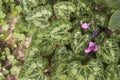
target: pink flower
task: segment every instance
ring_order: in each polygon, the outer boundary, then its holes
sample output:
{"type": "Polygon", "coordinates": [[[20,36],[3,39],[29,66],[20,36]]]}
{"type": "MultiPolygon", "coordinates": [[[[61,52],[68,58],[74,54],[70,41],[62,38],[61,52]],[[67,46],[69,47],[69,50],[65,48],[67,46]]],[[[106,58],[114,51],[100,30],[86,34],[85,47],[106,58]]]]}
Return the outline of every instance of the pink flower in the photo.
{"type": "Polygon", "coordinates": [[[95,11],[100,11],[100,7],[98,6],[96,6],[95,9],[95,11]]]}
{"type": "Polygon", "coordinates": [[[85,53],[89,53],[93,51],[96,52],[98,49],[98,44],[97,46],[96,42],[90,42],[88,47],[84,50],[85,53]]]}
{"type": "Polygon", "coordinates": [[[87,23],[83,23],[81,20],[81,25],[84,30],[90,29],[89,28],[90,26],[89,25],[91,24],[87,23]]]}

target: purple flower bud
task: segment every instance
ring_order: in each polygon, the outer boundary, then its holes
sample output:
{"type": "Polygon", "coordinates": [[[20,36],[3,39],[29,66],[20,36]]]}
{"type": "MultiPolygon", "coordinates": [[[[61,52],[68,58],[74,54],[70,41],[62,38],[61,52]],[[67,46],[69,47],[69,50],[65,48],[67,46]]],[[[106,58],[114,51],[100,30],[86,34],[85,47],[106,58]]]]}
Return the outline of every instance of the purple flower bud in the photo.
{"type": "Polygon", "coordinates": [[[108,29],[105,31],[108,36],[110,36],[111,33],[115,31],[115,30],[108,29]]]}
{"type": "Polygon", "coordinates": [[[95,31],[92,35],[91,33],[91,37],[94,38],[98,35],[98,31],[95,31]]]}

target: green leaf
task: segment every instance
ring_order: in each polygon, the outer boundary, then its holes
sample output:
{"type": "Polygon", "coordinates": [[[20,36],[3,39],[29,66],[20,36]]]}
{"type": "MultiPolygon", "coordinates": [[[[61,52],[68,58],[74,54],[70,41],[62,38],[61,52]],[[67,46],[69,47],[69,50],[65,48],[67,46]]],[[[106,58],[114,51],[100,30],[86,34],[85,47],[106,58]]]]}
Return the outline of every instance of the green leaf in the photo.
{"type": "Polygon", "coordinates": [[[87,45],[88,45],[88,44],[90,40],[91,36],[87,35],[89,34],[82,35],[82,32],[81,32],[77,30],[77,31],[74,32],[72,36],[72,39],[70,40],[71,46],[74,51],[75,54],[79,54],[82,56],[80,57],[84,56],[80,54],[82,50],[83,53],[84,51],[83,50],[88,46],[84,46],[87,45]]]}
{"type": "Polygon", "coordinates": [[[45,5],[47,6],[42,6],[35,8],[32,12],[27,15],[26,20],[32,24],[36,25],[34,26],[39,26],[39,28],[45,28],[49,26],[48,17],[49,19],[52,15],[52,10],[50,5],[45,5]]]}
{"type": "Polygon", "coordinates": [[[61,62],[60,63],[58,62],[56,63],[53,68],[52,75],[52,80],[102,80],[103,78],[103,66],[101,62],[99,60],[95,59],[91,59],[86,65],[83,65],[79,62],[81,61],[74,61],[69,63],[63,62],[65,63],[61,62]],[[64,76],[64,78],[60,78],[63,76],[64,76]]]}
{"type": "Polygon", "coordinates": [[[120,10],[117,10],[111,17],[109,23],[109,28],[113,29],[114,30],[120,30],[120,10]]]}
{"type": "Polygon", "coordinates": [[[65,64],[59,64],[56,71],[56,74],[60,73],[63,69],[63,66],[64,68],[65,64]]]}
{"type": "Polygon", "coordinates": [[[111,7],[118,8],[119,10],[120,6],[120,0],[106,0],[107,4],[111,7]]]}
{"type": "Polygon", "coordinates": [[[21,6],[23,10],[23,13],[26,14],[30,12],[31,12],[32,8],[37,7],[39,6],[37,5],[42,5],[48,2],[50,0],[20,0],[21,6]]]}
{"type": "Polygon", "coordinates": [[[69,21],[70,17],[70,14],[73,12],[75,12],[76,8],[74,4],[70,2],[59,2],[54,5],[55,15],[56,15],[58,19],[68,19],[69,21]]]}
{"type": "Polygon", "coordinates": [[[68,32],[68,30],[72,28],[72,26],[70,22],[66,20],[60,20],[53,22],[51,26],[50,27],[50,31],[49,36],[51,37],[51,41],[53,41],[53,40],[57,42],[58,42],[58,44],[65,42],[67,42],[71,36],[68,32]]]}
{"type": "Polygon", "coordinates": [[[13,37],[14,38],[21,41],[21,40],[25,39],[25,35],[23,34],[18,33],[14,32],[13,37]]]}
{"type": "Polygon", "coordinates": [[[71,73],[74,75],[78,74],[77,73],[77,69],[72,69],[71,73]]]}
{"type": "Polygon", "coordinates": [[[106,2],[106,0],[94,0],[92,1],[96,1],[94,2],[102,6],[103,7],[104,7],[108,6],[106,2]]]}
{"type": "Polygon", "coordinates": [[[23,78],[19,78],[19,80],[37,80],[35,79],[29,79],[23,78]]]}
{"type": "Polygon", "coordinates": [[[2,31],[3,30],[7,31],[9,29],[9,25],[5,24],[7,25],[3,25],[2,27],[2,31]]]}
{"type": "Polygon", "coordinates": [[[15,66],[19,65],[19,63],[15,58],[13,55],[8,55],[7,58],[11,63],[14,67],[15,66]]]}
{"type": "Polygon", "coordinates": [[[52,75],[51,79],[54,80],[75,80],[73,79],[69,76],[66,74],[67,70],[67,68],[66,70],[67,66],[66,63],[56,63],[53,68],[55,69],[53,71],[52,69],[52,73],[51,77],[52,75]]]}
{"type": "Polygon", "coordinates": [[[116,63],[118,62],[120,54],[119,56],[119,50],[118,45],[113,42],[112,41],[110,38],[108,41],[107,39],[104,43],[104,45],[99,46],[99,49],[97,53],[96,54],[97,58],[101,60],[102,61],[107,64],[116,63]]]}
{"type": "Polygon", "coordinates": [[[73,78],[74,76],[76,80],[88,80],[86,79],[91,80],[102,80],[103,74],[103,67],[102,63],[98,60],[94,59],[91,59],[86,65],[82,65],[81,63],[76,61],[75,63],[75,61],[69,64],[68,67],[68,74],[72,76],[73,78]],[[76,69],[77,69],[77,72],[74,72],[77,74],[73,74],[73,70],[76,69]],[[74,66],[74,64],[79,64],[76,66],[74,66]]]}
{"type": "Polygon", "coordinates": [[[20,72],[20,68],[16,67],[18,66],[13,66],[10,70],[11,74],[14,75],[18,75],[20,72]]]}
{"type": "Polygon", "coordinates": [[[0,1],[0,11],[2,8],[2,3],[4,2],[0,1]]]}
{"type": "Polygon", "coordinates": [[[53,51],[55,48],[56,43],[47,41],[44,43],[44,41],[42,45],[42,43],[38,45],[40,46],[38,47],[42,50],[39,51],[40,56],[42,53],[43,56],[50,55],[53,51]]]}
{"type": "Polygon", "coordinates": [[[85,80],[84,77],[85,76],[79,75],[77,78],[77,80],[85,80]]]}
{"type": "Polygon", "coordinates": [[[112,64],[108,66],[105,72],[106,76],[106,80],[119,80],[120,78],[120,71],[119,73],[120,69],[120,65],[112,64]]]}
{"type": "Polygon", "coordinates": [[[6,56],[10,55],[10,49],[9,48],[5,48],[5,55],[8,55],[6,56]]]}
{"type": "Polygon", "coordinates": [[[23,9],[23,12],[27,13],[32,10],[31,9],[31,8],[37,6],[38,4],[38,0],[20,0],[21,5],[23,9]]]}
{"type": "Polygon", "coordinates": [[[69,50],[69,52],[66,48],[66,47],[60,45],[58,45],[62,47],[59,47],[56,51],[56,53],[54,57],[52,58],[56,61],[58,61],[55,63],[64,63],[72,61],[70,60],[73,59],[73,56],[77,56],[69,50]]]}
{"type": "Polygon", "coordinates": [[[16,24],[15,27],[16,27],[15,31],[18,32],[22,33],[27,32],[28,32],[27,25],[28,27],[27,21],[26,23],[23,19],[21,22],[16,24]]]}
{"type": "Polygon", "coordinates": [[[2,33],[4,34],[0,34],[0,39],[3,40],[7,38],[8,36],[8,34],[6,33],[2,33]]]}
{"type": "Polygon", "coordinates": [[[23,67],[19,75],[19,78],[24,78],[26,80],[31,80],[29,79],[34,80],[49,80],[49,76],[48,78],[43,72],[44,68],[45,70],[45,65],[42,59],[41,58],[37,59],[34,58],[33,60],[29,61],[27,61],[25,62],[23,67]]]}
{"type": "Polygon", "coordinates": [[[5,80],[5,77],[4,76],[0,76],[0,80],[5,80]]]}
{"type": "Polygon", "coordinates": [[[22,10],[21,6],[16,6],[15,9],[16,9],[19,14],[22,10]]]}
{"type": "Polygon", "coordinates": [[[71,36],[69,32],[67,31],[72,28],[72,25],[69,21],[65,20],[57,20],[53,22],[52,23],[47,29],[46,27],[47,30],[42,29],[38,30],[35,34],[36,37],[35,38],[37,37],[37,39],[42,40],[37,42],[37,40],[34,40],[35,44],[39,44],[37,43],[41,44],[43,40],[44,43],[45,41],[48,42],[55,44],[57,44],[64,45],[67,41],[68,43],[68,39],[69,40],[71,36]],[[48,40],[49,38],[49,42],[48,40]]]}
{"type": "Polygon", "coordinates": [[[9,70],[4,69],[2,73],[5,75],[7,75],[9,72],[9,70]]]}
{"type": "Polygon", "coordinates": [[[6,14],[4,14],[1,10],[0,12],[0,18],[5,18],[6,14]]]}

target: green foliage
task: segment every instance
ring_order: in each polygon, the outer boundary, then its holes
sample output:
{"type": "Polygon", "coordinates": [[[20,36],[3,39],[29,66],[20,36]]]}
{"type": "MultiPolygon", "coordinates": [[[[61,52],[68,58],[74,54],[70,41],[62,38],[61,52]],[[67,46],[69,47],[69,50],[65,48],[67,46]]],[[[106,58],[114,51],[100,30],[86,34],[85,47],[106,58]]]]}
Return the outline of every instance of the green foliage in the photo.
{"type": "Polygon", "coordinates": [[[20,73],[20,69],[18,67],[14,66],[15,67],[12,67],[10,71],[12,75],[18,75],[20,73]]]}
{"type": "MultiPolygon", "coordinates": [[[[10,77],[13,80],[119,80],[120,78],[119,71],[120,65],[119,61],[120,57],[120,31],[119,33],[120,27],[119,16],[120,12],[119,7],[119,0],[79,0],[0,0],[0,80],[5,80],[10,77]],[[84,49],[88,49],[89,44],[91,41],[96,43],[99,46],[97,51],[92,50],[90,53],[85,53],[84,49]],[[83,29],[82,26],[83,23],[89,24],[89,29],[83,29]],[[94,33],[95,37],[92,36],[94,33]],[[95,31],[97,33],[95,36],[95,31]]],[[[90,47],[91,49],[95,47],[90,47]]]]}
{"type": "Polygon", "coordinates": [[[109,28],[117,30],[120,30],[120,10],[116,10],[118,11],[115,11],[111,17],[110,21],[109,22],[109,28]]]}
{"type": "Polygon", "coordinates": [[[80,54],[82,50],[83,51],[84,50],[86,46],[83,46],[86,44],[87,45],[90,40],[90,36],[86,34],[87,35],[82,35],[81,32],[77,32],[77,31],[73,34],[73,38],[70,43],[71,43],[72,49],[73,49],[75,54],[80,54]]]}
{"type": "Polygon", "coordinates": [[[92,80],[102,80],[103,74],[103,66],[101,62],[98,60],[92,59],[85,65],[83,65],[79,62],[73,62],[69,64],[68,69],[68,74],[74,78],[76,79],[74,80],[87,80],[85,79],[92,80]]]}
{"type": "Polygon", "coordinates": [[[6,15],[1,11],[0,12],[0,18],[5,18],[6,15]]]}
{"type": "Polygon", "coordinates": [[[14,38],[18,40],[22,40],[26,38],[25,37],[24,34],[16,33],[14,33],[13,35],[13,39],[14,38]]]}
{"type": "Polygon", "coordinates": [[[45,4],[49,1],[47,0],[20,0],[21,5],[23,9],[23,12],[28,13],[30,12],[32,8],[39,7],[37,6],[45,4]]]}
{"type": "Polygon", "coordinates": [[[56,3],[54,6],[54,9],[56,17],[59,19],[68,19],[69,21],[70,17],[70,14],[73,12],[75,12],[76,8],[74,4],[70,2],[58,2],[60,3],[56,3]]]}
{"type": "Polygon", "coordinates": [[[109,6],[117,9],[119,9],[115,11],[111,17],[109,23],[109,27],[112,29],[119,30],[120,28],[120,24],[119,19],[120,21],[120,15],[119,17],[120,13],[120,9],[119,11],[120,7],[119,3],[120,5],[120,0],[113,0],[115,1],[111,0],[106,0],[106,1],[109,5],[109,6]]]}
{"type": "Polygon", "coordinates": [[[59,63],[59,65],[56,65],[54,68],[53,72],[51,73],[53,73],[52,76],[52,80],[71,80],[71,77],[67,75],[66,71],[67,73],[67,67],[66,63],[59,63]]]}
{"type": "Polygon", "coordinates": [[[120,75],[119,69],[120,71],[120,65],[112,64],[108,66],[106,70],[106,80],[110,80],[114,79],[115,80],[119,80],[120,78],[119,74],[120,75]]]}
{"type": "Polygon", "coordinates": [[[116,46],[116,44],[111,41],[113,40],[105,40],[104,43],[104,45],[103,43],[100,47],[99,45],[100,49],[97,54],[96,54],[99,59],[108,64],[115,63],[117,63],[119,59],[120,54],[119,56],[119,49],[117,44],[116,46]]]}
{"type": "Polygon", "coordinates": [[[70,38],[70,33],[69,35],[68,30],[72,28],[72,26],[70,22],[66,20],[59,20],[54,22],[53,22],[51,26],[50,27],[50,31],[49,36],[51,40],[52,41],[56,41],[58,45],[59,44],[62,44],[63,42],[63,44],[69,40],[70,38]]]}
{"type": "Polygon", "coordinates": [[[43,73],[43,69],[45,69],[45,64],[44,64],[42,59],[40,57],[39,59],[35,59],[24,63],[23,69],[22,72],[21,71],[19,78],[20,76],[20,80],[24,79],[28,80],[32,79],[30,80],[41,80],[39,79],[45,80],[49,80],[49,78],[45,75],[43,73]]]}
{"type": "Polygon", "coordinates": [[[101,62],[93,59],[91,59],[86,65],[82,65],[79,61],[74,61],[69,64],[64,63],[66,62],[62,63],[59,63],[59,65],[56,65],[54,70],[52,71],[54,71],[53,74],[52,80],[87,80],[85,79],[92,80],[102,80],[103,78],[103,66],[101,62]]]}
{"type": "Polygon", "coordinates": [[[106,1],[110,7],[118,8],[119,10],[120,6],[119,3],[120,5],[120,0],[113,0],[115,1],[111,0],[106,0],[106,1]]]}
{"type": "Polygon", "coordinates": [[[51,6],[49,5],[45,5],[47,6],[36,7],[38,8],[33,9],[33,11],[26,16],[26,20],[30,23],[32,23],[36,26],[39,26],[41,28],[45,28],[49,26],[48,18],[50,18],[52,14],[51,6]]]}
{"type": "Polygon", "coordinates": [[[23,12],[27,12],[28,13],[32,7],[33,7],[37,6],[39,2],[38,1],[40,0],[34,0],[36,1],[30,0],[26,1],[28,0],[20,0],[21,5],[23,9],[23,12]]]}

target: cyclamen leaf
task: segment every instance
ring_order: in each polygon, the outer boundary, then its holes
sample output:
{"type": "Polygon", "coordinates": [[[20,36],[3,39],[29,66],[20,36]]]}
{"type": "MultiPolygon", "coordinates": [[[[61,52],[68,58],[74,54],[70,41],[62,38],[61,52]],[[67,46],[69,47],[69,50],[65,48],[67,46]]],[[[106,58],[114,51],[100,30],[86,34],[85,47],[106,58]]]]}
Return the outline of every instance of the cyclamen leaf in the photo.
{"type": "Polygon", "coordinates": [[[98,60],[92,59],[85,65],[83,65],[79,62],[75,62],[75,61],[69,64],[68,67],[68,74],[76,79],[73,80],[102,80],[103,74],[103,66],[101,62],[98,60]],[[73,70],[76,69],[77,69],[77,73],[76,71],[77,74],[73,74],[73,70]],[[74,66],[74,64],[77,64],[77,66],[74,66]]]}
{"type": "Polygon", "coordinates": [[[85,44],[85,42],[87,46],[88,44],[88,43],[90,40],[90,36],[86,34],[87,35],[81,35],[83,34],[79,31],[77,31],[72,35],[73,39],[70,40],[71,45],[73,50],[74,50],[75,54],[80,54],[82,50],[83,51],[86,47],[85,44]]]}
{"type": "Polygon", "coordinates": [[[32,8],[37,7],[39,5],[47,3],[49,0],[20,0],[21,5],[23,10],[23,13],[27,14],[27,13],[31,12],[32,8]]]}
{"type": "Polygon", "coordinates": [[[103,76],[104,78],[103,73],[103,67],[102,63],[98,60],[94,59],[91,59],[86,65],[82,65],[79,61],[74,61],[70,63],[59,63],[55,65],[54,64],[54,69],[52,73],[52,80],[103,80],[103,76]],[[60,68],[61,70],[59,72],[55,72],[60,68]],[[65,78],[60,78],[64,75],[65,78]],[[63,66],[58,66],[61,65],[63,66]]]}
{"type": "Polygon", "coordinates": [[[48,27],[49,24],[48,19],[49,18],[52,16],[52,10],[50,5],[45,5],[47,6],[43,6],[35,8],[32,12],[27,15],[26,20],[31,23],[35,25],[35,26],[39,26],[40,28],[44,28],[48,27]]]}
{"type": "Polygon", "coordinates": [[[56,74],[60,73],[63,69],[63,67],[66,65],[64,64],[59,64],[58,68],[56,70],[56,74]]]}
{"type": "Polygon", "coordinates": [[[117,10],[111,17],[109,23],[109,28],[113,29],[114,30],[120,30],[120,10],[117,10]]]}
{"type": "Polygon", "coordinates": [[[31,8],[37,6],[39,2],[38,1],[40,0],[20,0],[21,5],[23,9],[23,12],[27,13],[32,10],[31,9],[31,8]]]}
{"type": "MultiPolygon", "coordinates": [[[[44,74],[43,74],[42,70],[45,69],[45,66],[42,60],[43,59],[38,58],[40,59],[34,59],[30,61],[26,61],[24,64],[23,68],[19,76],[21,78],[24,78],[26,80],[32,79],[33,80],[49,80],[49,78],[44,74]],[[32,65],[33,64],[35,65],[32,65]]],[[[19,79],[21,80],[23,79],[19,79]]]]}
{"type": "Polygon", "coordinates": [[[71,36],[69,32],[67,31],[72,28],[72,25],[69,21],[65,20],[57,20],[53,22],[52,23],[47,29],[48,30],[40,29],[37,35],[37,38],[39,38],[39,40],[45,41],[49,39],[49,41],[55,44],[57,43],[58,44],[64,45],[67,41],[68,43],[68,39],[69,40],[71,36]]]}
{"type": "Polygon", "coordinates": [[[39,47],[41,49],[39,53],[39,54],[44,56],[49,55],[53,52],[55,48],[55,44],[57,43],[53,42],[55,43],[49,42],[46,41],[44,45],[42,47],[42,42],[39,47]]]}
{"type": "Polygon", "coordinates": [[[73,27],[72,26],[71,23],[66,20],[59,20],[54,22],[53,22],[51,26],[50,27],[50,35],[51,39],[56,40],[60,42],[66,41],[70,38],[70,34],[68,32],[69,29],[73,27]]]}
{"type": "Polygon", "coordinates": [[[56,15],[58,19],[68,19],[69,21],[70,17],[70,14],[73,12],[75,12],[76,8],[74,4],[70,2],[59,2],[54,5],[55,15],[56,15]]]}
{"type": "Polygon", "coordinates": [[[120,0],[106,0],[107,4],[111,7],[118,8],[119,10],[120,6],[120,0]]]}
{"type": "Polygon", "coordinates": [[[53,68],[55,69],[52,71],[52,75],[51,79],[54,80],[75,80],[73,79],[65,73],[67,72],[66,67],[67,69],[66,63],[58,63],[56,64],[55,64],[53,68]],[[60,70],[59,71],[59,69],[60,69],[60,70]]]}
{"type": "Polygon", "coordinates": [[[106,80],[119,80],[120,78],[120,71],[119,73],[120,69],[120,65],[112,64],[108,66],[105,72],[106,76],[106,80]]]}
{"type": "Polygon", "coordinates": [[[94,1],[98,4],[105,7],[106,6],[108,6],[106,2],[106,0],[92,0],[94,1]]]}
{"type": "Polygon", "coordinates": [[[54,57],[52,58],[56,61],[58,61],[55,63],[60,63],[71,62],[71,58],[72,60],[74,56],[77,56],[69,50],[69,51],[65,48],[67,47],[58,47],[60,48],[56,50],[56,53],[54,57]]]}
{"type": "Polygon", "coordinates": [[[102,61],[107,64],[116,63],[118,62],[120,54],[119,56],[119,50],[118,45],[117,45],[112,42],[110,41],[112,40],[106,40],[104,43],[104,47],[103,45],[98,47],[100,47],[100,48],[96,54],[97,58],[101,60],[102,61]]]}

